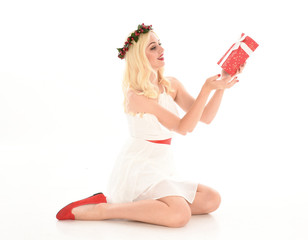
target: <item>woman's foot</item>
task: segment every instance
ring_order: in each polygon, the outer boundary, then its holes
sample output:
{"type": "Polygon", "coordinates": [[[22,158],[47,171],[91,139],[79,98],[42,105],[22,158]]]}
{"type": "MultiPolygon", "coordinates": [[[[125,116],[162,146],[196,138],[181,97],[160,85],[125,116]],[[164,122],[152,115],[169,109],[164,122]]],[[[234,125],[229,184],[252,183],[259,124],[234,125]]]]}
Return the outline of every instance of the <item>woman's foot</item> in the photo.
{"type": "Polygon", "coordinates": [[[101,193],[97,193],[92,196],[85,199],[74,202],[66,206],[59,211],[56,216],[58,220],[69,220],[67,219],[75,220],[75,216],[73,212],[73,210],[73,209],[77,208],[77,210],[74,211],[75,212],[79,215],[80,209],[82,213],[83,211],[84,213],[85,209],[90,208],[100,203],[106,203],[106,197],[101,193]],[[83,209],[84,208],[78,209],[78,207],[81,207],[82,206],[88,206],[83,209]],[[89,206],[86,205],[91,205],[89,206]]]}
{"type": "Polygon", "coordinates": [[[73,209],[72,208],[72,213],[75,217],[76,220],[102,220],[106,219],[105,212],[106,214],[107,203],[100,203],[98,204],[89,204],[80,206],[73,209]]]}

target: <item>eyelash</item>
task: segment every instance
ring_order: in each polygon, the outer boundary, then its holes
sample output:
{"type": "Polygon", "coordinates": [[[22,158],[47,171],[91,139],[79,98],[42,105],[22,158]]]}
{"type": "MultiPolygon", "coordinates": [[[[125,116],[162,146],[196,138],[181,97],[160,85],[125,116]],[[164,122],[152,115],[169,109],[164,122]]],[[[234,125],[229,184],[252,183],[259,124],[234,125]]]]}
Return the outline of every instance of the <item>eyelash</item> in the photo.
{"type": "MultiPolygon", "coordinates": [[[[155,47],[151,48],[151,50],[152,50],[156,49],[156,45],[155,47]]],[[[159,43],[159,45],[162,45],[162,43],[159,43]]]]}

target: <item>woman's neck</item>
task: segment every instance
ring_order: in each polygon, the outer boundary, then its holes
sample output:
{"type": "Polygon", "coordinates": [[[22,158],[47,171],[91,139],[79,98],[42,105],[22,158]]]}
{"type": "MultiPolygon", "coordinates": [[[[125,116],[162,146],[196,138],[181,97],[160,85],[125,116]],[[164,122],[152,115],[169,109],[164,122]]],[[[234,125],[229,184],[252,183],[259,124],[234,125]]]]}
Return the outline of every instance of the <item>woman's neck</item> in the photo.
{"type": "Polygon", "coordinates": [[[156,76],[152,73],[150,77],[150,81],[153,82],[151,83],[158,87],[159,86],[158,77],[157,78],[158,74],[156,76]]]}

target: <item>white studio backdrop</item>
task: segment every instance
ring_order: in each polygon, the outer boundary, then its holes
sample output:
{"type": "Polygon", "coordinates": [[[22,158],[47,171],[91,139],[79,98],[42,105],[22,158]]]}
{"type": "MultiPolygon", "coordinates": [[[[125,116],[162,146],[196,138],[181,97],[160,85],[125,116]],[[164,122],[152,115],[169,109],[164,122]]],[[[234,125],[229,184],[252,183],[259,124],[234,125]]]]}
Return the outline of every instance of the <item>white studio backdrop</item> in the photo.
{"type": "MultiPolygon", "coordinates": [[[[233,42],[237,40],[242,32],[250,36],[260,45],[247,62],[245,70],[239,77],[239,83],[225,91],[221,106],[215,119],[210,125],[199,123],[194,132],[186,136],[176,135],[172,143],[179,171],[184,177],[216,188],[234,204],[240,204],[244,199],[247,205],[266,204],[269,198],[284,206],[308,201],[307,174],[307,101],[307,76],[306,71],[308,47],[307,18],[304,1],[181,1],[66,1],[1,1],[0,6],[0,162],[1,198],[10,201],[9,194],[19,189],[27,199],[39,188],[41,194],[71,198],[73,191],[76,197],[106,190],[107,181],[117,155],[128,136],[126,119],[123,113],[121,83],[125,63],[117,57],[117,48],[122,46],[129,33],[142,23],[151,24],[160,38],[165,51],[165,74],[179,79],[191,95],[196,97],[207,78],[220,72],[217,62],[233,42]]],[[[60,206],[49,203],[53,210],[60,206]]]]}

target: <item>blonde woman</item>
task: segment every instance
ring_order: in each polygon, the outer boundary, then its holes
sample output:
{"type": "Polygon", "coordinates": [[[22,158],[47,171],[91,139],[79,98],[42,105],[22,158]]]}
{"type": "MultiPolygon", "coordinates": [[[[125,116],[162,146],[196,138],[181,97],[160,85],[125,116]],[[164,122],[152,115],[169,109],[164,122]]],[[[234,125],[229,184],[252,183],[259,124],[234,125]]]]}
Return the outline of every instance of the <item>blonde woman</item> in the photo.
{"type": "MultiPolygon", "coordinates": [[[[125,219],[170,227],[183,227],[190,219],[192,214],[206,214],[214,211],[220,206],[221,198],[217,191],[207,186],[181,179],[176,173],[171,150],[171,139],[174,132],[183,135],[193,131],[199,121],[208,124],[212,121],[217,112],[225,89],[233,87],[238,80],[236,76],[232,78],[223,71],[219,81],[220,73],[208,78],[203,85],[198,96],[195,100],[185,89],[183,85],[174,77],[167,77],[163,76],[164,60],[164,50],[159,39],[153,31],[152,26],[141,25],[128,38],[123,48],[118,49],[120,58],[126,60],[126,68],[122,86],[124,95],[124,110],[126,115],[131,136],[119,155],[112,171],[108,187],[107,200],[104,194],[99,193],[85,199],[69,204],[58,212],[57,217],[60,220],[70,219],[85,220],[125,219]],[[176,104],[186,112],[183,118],[179,117],[176,104]],[[216,90],[211,99],[206,103],[212,90],[216,90]]],[[[238,73],[242,71],[243,65],[238,73]]]]}

